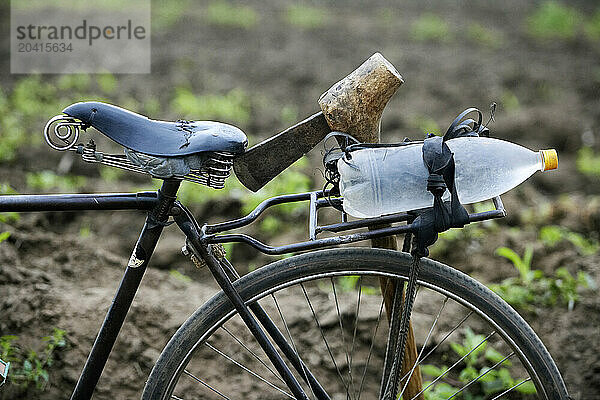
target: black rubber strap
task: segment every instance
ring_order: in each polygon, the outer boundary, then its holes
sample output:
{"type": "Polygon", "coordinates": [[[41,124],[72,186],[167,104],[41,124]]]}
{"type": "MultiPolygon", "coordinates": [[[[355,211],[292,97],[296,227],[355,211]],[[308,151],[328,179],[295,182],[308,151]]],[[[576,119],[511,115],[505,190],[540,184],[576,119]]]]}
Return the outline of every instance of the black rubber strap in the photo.
{"type": "Polygon", "coordinates": [[[454,156],[446,142],[446,138],[435,136],[425,139],[423,146],[423,160],[429,172],[427,183],[427,190],[433,194],[434,198],[433,207],[420,214],[413,222],[417,227],[413,249],[413,253],[418,256],[428,256],[428,247],[436,242],[439,233],[453,227],[462,227],[468,223],[468,213],[460,203],[454,182],[455,174],[455,167],[454,156]],[[447,189],[451,195],[450,202],[444,202],[442,198],[447,189]]]}

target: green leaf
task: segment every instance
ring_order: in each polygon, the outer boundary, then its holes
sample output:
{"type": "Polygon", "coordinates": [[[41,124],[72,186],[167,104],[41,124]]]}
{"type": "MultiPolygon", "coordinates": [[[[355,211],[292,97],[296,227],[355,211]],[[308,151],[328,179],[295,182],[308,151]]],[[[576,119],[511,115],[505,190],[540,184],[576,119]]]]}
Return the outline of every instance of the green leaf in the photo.
{"type": "Polygon", "coordinates": [[[535,38],[543,40],[558,39],[566,40],[574,38],[582,21],[580,13],[574,8],[566,6],[556,1],[551,0],[541,3],[535,13],[528,18],[527,27],[530,35],[535,38]]]}
{"type": "Polygon", "coordinates": [[[520,257],[516,252],[509,248],[505,247],[501,247],[496,250],[496,254],[506,258],[512,262],[514,266],[519,272],[520,277],[524,283],[529,283],[533,279],[533,275],[531,272],[531,263],[533,255],[533,249],[531,246],[527,246],[523,258],[520,257]]]}
{"type": "Polygon", "coordinates": [[[514,381],[511,375],[509,370],[505,368],[502,368],[498,370],[498,376],[501,380],[506,388],[512,387],[514,385],[514,381]]]}
{"type": "Polygon", "coordinates": [[[587,175],[591,177],[596,177],[600,176],[600,155],[595,154],[592,148],[588,147],[583,147],[578,151],[576,163],[577,169],[580,173],[587,175]]]}
{"type": "Polygon", "coordinates": [[[33,367],[32,363],[28,360],[25,360],[23,363],[23,369],[25,372],[29,372],[32,371],[33,367]]]}
{"type": "Polygon", "coordinates": [[[486,349],[487,342],[483,342],[486,336],[482,335],[474,334],[470,328],[466,328],[465,333],[465,338],[463,344],[467,350],[467,353],[471,352],[470,353],[466,360],[465,360],[469,366],[474,365],[477,361],[478,355],[486,349]]]}
{"type": "Polygon", "coordinates": [[[175,279],[180,281],[186,283],[192,282],[192,279],[188,276],[182,273],[175,269],[171,269],[169,272],[169,275],[175,279]]]}
{"type": "Polygon", "coordinates": [[[500,256],[506,258],[510,261],[515,265],[521,263],[521,257],[513,250],[509,248],[505,247],[500,247],[496,249],[495,253],[500,256]]]}
{"type": "Polygon", "coordinates": [[[435,388],[435,390],[436,394],[437,394],[443,398],[447,398],[453,395],[457,390],[456,388],[446,383],[442,382],[443,383],[438,383],[435,388]]]}
{"type": "Polygon", "coordinates": [[[460,357],[466,356],[465,355],[469,352],[468,351],[465,347],[460,344],[452,342],[451,341],[450,346],[455,353],[460,357]]]}
{"type": "Polygon", "coordinates": [[[45,381],[48,382],[49,378],[48,372],[46,370],[42,369],[39,373],[40,377],[45,381]]]}
{"type": "Polygon", "coordinates": [[[561,228],[557,226],[545,226],[540,229],[539,236],[540,240],[545,244],[549,246],[554,246],[563,239],[563,234],[561,228]]]}
{"type": "Polygon", "coordinates": [[[434,365],[430,365],[428,364],[426,365],[421,365],[420,368],[421,372],[427,375],[434,377],[438,377],[444,374],[447,369],[449,369],[445,366],[441,368],[438,367],[434,365]]]}
{"type": "Polygon", "coordinates": [[[492,347],[488,347],[485,352],[485,358],[490,361],[494,363],[497,363],[501,361],[504,357],[505,356],[493,348],[492,347]]]}
{"type": "Polygon", "coordinates": [[[470,366],[465,368],[460,372],[459,376],[459,380],[462,382],[466,383],[472,380],[478,376],[479,375],[476,369],[470,366]]]}
{"type": "Polygon", "coordinates": [[[1,233],[0,234],[0,243],[1,243],[10,237],[11,233],[9,232],[3,232],[1,233]]]}
{"type": "Polygon", "coordinates": [[[491,371],[489,367],[484,367],[480,369],[478,376],[483,375],[479,379],[480,382],[492,382],[498,379],[497,375],[498,375],[496,370],[492,370],[491,371]]]}
{"type": "Polygon", "coordinates": [[[528,381],[516,387],[516,390],[521,393],[528,394],[533,394],[537,393],[534,383],[532,381],[528,381]]]}

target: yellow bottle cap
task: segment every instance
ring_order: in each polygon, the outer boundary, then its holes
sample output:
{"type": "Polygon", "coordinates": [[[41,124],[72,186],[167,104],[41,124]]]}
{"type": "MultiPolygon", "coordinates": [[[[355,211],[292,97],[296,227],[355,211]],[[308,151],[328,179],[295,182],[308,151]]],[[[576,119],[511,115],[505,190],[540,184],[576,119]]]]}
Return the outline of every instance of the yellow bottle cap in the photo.
{"type": "Polygon", "coordinates": [[[557,153],[555,149],[550,149],[548,150],[542,150],[540,151],[542,155],[543,159],[543,163],[544,165],[543,171],[553,170],[558,168],[558,157],[557,153]]]}

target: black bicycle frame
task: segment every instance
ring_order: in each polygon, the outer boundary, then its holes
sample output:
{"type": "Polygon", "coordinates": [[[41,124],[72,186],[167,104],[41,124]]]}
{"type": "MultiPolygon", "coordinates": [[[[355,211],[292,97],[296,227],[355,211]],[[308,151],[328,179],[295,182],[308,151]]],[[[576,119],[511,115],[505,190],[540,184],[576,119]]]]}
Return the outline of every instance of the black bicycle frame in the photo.
{"type": "MultiPolygon", "coordinates": [[[[233,282],[238,278],[234,268],[224,259],[217,259],[211,252],[211,244],[234,242],[245,243],[264,253],[273,255],[304,251],[345,244],[374,238],[414,232],[416,228],[411,224],[392,226],[393,223],[412,221],[419,212],[400,213],[376,218],[351,221],[344,217],[341,223],[318,226],[318,210],[324,207],[341,205],[342,199],[329,199],[328,194],[321,191],[273,197],[264,201],[245,217],[217,224],[200,226],[188,209],[175,199],[181,181],[175,180],[165,180],[160,190],[156,192],[101,194],[17,195],[0,195],[0,212],[108,210],[141,210],[147,212],[147,217],[112,303],[97,336],[73,393],[71,399],[87,399],[91,398],[133,300],[162,231],[171,216],[185,235],[192,251],[204,260],[213,275],[290,389],[296,399],[307,398],[300,385],[275,348],[271,340],[276,344],[319,400],[330,400],[327,394],[259,304],[246,305],[235,289],[233,282]],[[269,246],[250,236],[243,234],[218,234],[223,232],[250,225],[268,208],[280,204],[299,201],[309,201],[308,241],[275,247],[269,246]],[[317,239],[317,235],[325,232],[336,233],[364,228],[372,229],[349,234],[317,239]]],[[[495,210],[468,215],[470,222],[502,217],[506,215],[500,196],[494,200],[495,210]]]]}

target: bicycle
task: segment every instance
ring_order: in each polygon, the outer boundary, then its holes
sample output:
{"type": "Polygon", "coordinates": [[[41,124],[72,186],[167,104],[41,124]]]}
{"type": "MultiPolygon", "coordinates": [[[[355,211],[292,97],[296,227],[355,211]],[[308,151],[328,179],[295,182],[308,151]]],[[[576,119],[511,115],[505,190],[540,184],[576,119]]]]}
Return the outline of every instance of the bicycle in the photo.
{"type": "MultiPolygon", "coordinates": [[[[242,131],[225,124],[181,121],[171,123],[155,121],[104,103],[76,103],[49,121],[43,133],[51,148],[79,153],[84,161],[150,174],[164,182],[157,192],[106,194],[14,195],[0,197],[0,211],[145,210],[148,216],[115,296],[73,392],[73,400],[91,397],[164,227],[174,222],[187,237],[183,250],[199,268],[208,268],[222,289],[187,320],[172,337],[160,355],[145,385],[143,399],[228,398],[358,399],[363,398],[457,398],[463,395],[514,398],[535,392],[539,399],[568,399],[566,387],[552,357],[528,324],[509,306],[485,286],[452,267],[410,253],[414,250],[415,220],[423,210],[349,221],[343,213],[341,222],[319,226],[319,209],[339,209],[343,201],[333,188],[298,194],[286,194],[265,200],[244,218],[213,224],[199,224],[189,210],[176,199],[182,179],[220,189],[231,172],[234,160],[245,152],[246,138],[242,131]],[[225,233],[251,224],[272,206],[300,201],[309,203],[309,240],[272,247],[247,234],[225,233]],[[271,256],[304,252],[263,266],[241,278],[226,257],[222,243],[241,242],[271,256]],[[77,142],[81,130],[92,126],[125,148],[125,156],[100,153],[92,141],[85,145],[77,142]],[[324,248],[401,234],[405,234],[402,251],[368,248],[324,248]],[[404,353],[409,317],[418,322],[414,330],[420,348],[411,365],[399,367],[411,356],[404,353]],[[430,380],[407,396],[410,382],[416,374],[428,376],[430,380]],[[179,130],[185,141],[184,146],[161,134],[161,128],[179,130]],[[215,371],[202,370],[202,360],[213,357],[223,359],[215,371]],[[122,126],[129,126],[134,134],[124,138],[122,126]],[[461,350],[456,341],[461,338],[467,343],[461,350]],[[199,140],[196,132],[202,132],[209,140],[199,140]],[[387,312],[390,323],[381,322],[387,312]],[[394,300],[391,304],[384,303],[387,296],[394,300]]],[[[495,198],[495,210],[468,214],[468,224],[506,216],[500,196],[495,198]]]]}

